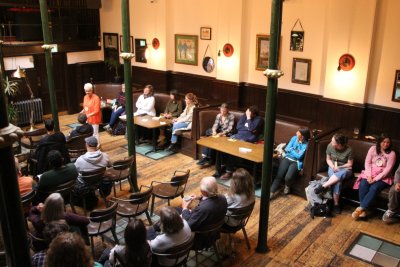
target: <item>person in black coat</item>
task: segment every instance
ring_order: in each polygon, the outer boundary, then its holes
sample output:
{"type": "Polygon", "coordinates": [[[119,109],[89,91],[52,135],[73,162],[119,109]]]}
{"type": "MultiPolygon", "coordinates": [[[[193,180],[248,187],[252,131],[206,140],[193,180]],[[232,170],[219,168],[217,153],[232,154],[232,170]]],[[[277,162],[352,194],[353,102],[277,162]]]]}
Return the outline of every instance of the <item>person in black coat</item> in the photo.
{"type": "MultiPolygon", "coordinates": [[[[189,199],[183,200],[182,205],[182,218],[187,221],[192,231],[204,230],[209,226],[217,223],[224,219],[227,211],[227,201],[224,195],[218,195],[218,188],[216,180],[214,177],[204,177],[200,183],[200,187],[201,195],[199,196],[192,195],[189,199]],[[188,208],[192,200],[197,199],[201,202],[192,210],[188,208]]],[[[207,236],[207,238],[199,237],[201,238],[195,237],[194,246],[197,249],[207,248],[211,246],[215,240],[219,237],[219,234],[211,236],[207,236]]]]}
{"type": "Polygon", "coordinates": [[[87,117],[85,113],[80,113],[78,116],[78,122],[82,125],[77,126],[74,130],[73,129],[70,133],[66,138],[66,139],[68,142],[71,138],[82,135],[92,135],[93,133],[93,127],[92,125],[87,123],[87,117]]]}
{"type": "Polygon", "coordinates": [[[37,161],[36,172],[35,170],[34,174],[41,174],[51,168],[49,163],[47,160],[47,155],[49,151],[54,150],[58,150],[61,154],[64,159],[64,163],[66,164],[70,162],[70,159],[68,151],[66,147],[66,139],[63,133],[54,131],[54,121],[51,119],[46,119],[44,123],[47,131],[47,135],[40,140],[37,148],[35,152],[35,157],[34,157],[37,161]]]}

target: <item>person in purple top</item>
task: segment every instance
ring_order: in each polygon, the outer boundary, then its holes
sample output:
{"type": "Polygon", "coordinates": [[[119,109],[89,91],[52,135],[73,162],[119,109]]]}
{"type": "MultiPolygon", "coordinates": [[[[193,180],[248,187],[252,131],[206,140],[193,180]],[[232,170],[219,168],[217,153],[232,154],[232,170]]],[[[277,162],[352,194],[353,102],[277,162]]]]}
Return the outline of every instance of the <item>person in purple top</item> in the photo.
{"type": "Polygon", "coordinates": [[[110,120],[108,125],[104,126],[104,129],[110,132],[111,130],[117,122],[119,118],[125,111],[125,104],[126,100],[125,95],[125,85],[123,84],[122,83],[121,92],[119,92],[117,96],[116,101],[112,108],[112,112],[110,120]]]}

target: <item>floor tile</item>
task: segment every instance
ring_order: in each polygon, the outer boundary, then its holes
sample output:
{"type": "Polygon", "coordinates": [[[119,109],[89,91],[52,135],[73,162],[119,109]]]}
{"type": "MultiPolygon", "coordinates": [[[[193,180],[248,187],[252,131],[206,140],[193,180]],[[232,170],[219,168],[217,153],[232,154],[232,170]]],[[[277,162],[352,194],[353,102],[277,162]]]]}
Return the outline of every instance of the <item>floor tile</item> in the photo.
{"type": "Polygon", "coordinates": [[[400,247],[387,242],[384,242],[380,249],[378,251],[380,252],[396,258],[400,259],[400,247]]]}
{"type": "Polygon", "coordinates": [[[399,262],[400,262],[399,259],[380,253],[379,251],[372,260],[372,263],[382,266],[389,267],[394,267],[398,266],[399,262]]]}
{"type": "Polygon", "coordinates": [[[376,238],[371,237],[367,235],[362,235],[362,236],[357,243],[358,244],[365,247],[369,248],[373,250],[378,250],[382,244],[384,242],[376,238]]]}
{"type": "Polygon", "coordinates": [[[376,251],[356,244],[350,252],[349,254],[356,257],[366,261],[368,261],[370,262],[375,255],[376,253],[376,251]]]}

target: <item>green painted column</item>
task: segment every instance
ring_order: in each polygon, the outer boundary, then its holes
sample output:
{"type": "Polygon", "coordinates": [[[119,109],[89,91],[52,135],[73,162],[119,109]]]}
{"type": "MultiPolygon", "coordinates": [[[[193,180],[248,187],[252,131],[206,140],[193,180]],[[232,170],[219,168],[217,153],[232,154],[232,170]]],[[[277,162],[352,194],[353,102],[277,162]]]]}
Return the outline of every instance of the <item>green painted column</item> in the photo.
{"type": "Polygon", "coordinates": [[[134,164],[132,168],[131,175],[131,186],[135,191],[139,191],[137,183],[137,168],[136,163],[135,140],[135,133],[133,119],[133,108],[132,85],[132,72],[131,61],[134,55],[131,53],[130,42],[130,29],[129,6],[129,0],[121,0],[122,22],[122,29],[123,37],[122,42],[123,52],[120,56],[124,61],[124,80],[125,88],[126,102],[125,109],[126,107],[127,130],[128,154],[134,156],[134,164]]]}
{"type": "Polygon", "coordinates": [[[256,249],[257,252],[264,253],[268,251],[267,244],[267,238],[269,215],[269,207],[270,203],[269,199],[272,176],[272,165],[275,125],[276,113],[277,93],[278,83],[277,79],[284,74],[278,70],[278,59],[280,43],[282,12],[282,4],[283,0],[272,0],[271,9],[270,41],[269,54],[269,67],[264,73],[268,78],[266,102],[266,108],[264,132],[265,139],[264,146],[264,157],[262,171],[262,182],[260,207],[259,226],[258,243],[256,249]]]}
{"type": "Polygon", "coordinates": [[[48,86],[49,94],[51,109],[52,117],[54,121],[55,131],[60,131],[57,104],[55,92],[54,77],[52,57],[51,51],[52,47],[51,48],[52,39],[49,33],[48,10],[47,4],[47,0],[39,0],[41,16],[43,36],[44,40],[44,45],[42,46],[43,50],[44,48],[47,73],[48,86]]]}

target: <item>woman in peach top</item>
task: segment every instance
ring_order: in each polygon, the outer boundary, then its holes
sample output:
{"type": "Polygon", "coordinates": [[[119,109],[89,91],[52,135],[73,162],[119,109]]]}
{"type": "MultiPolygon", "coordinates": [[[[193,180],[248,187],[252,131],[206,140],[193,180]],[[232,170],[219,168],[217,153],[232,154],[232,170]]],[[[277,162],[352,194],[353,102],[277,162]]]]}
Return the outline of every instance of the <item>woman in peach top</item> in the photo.
{"type": "Polygon", "coordinates": [[[83,109],[80,113],[85,113],[87,117],[87,122],[93,126],[93,136],[97,139],[99,143],[99,125],[101,121],[100,104],[100,99],[97,95],[93,93],[93,85],[90,83],[86,83],[84,86],[85,94],[83,102],[83,109]]]}

